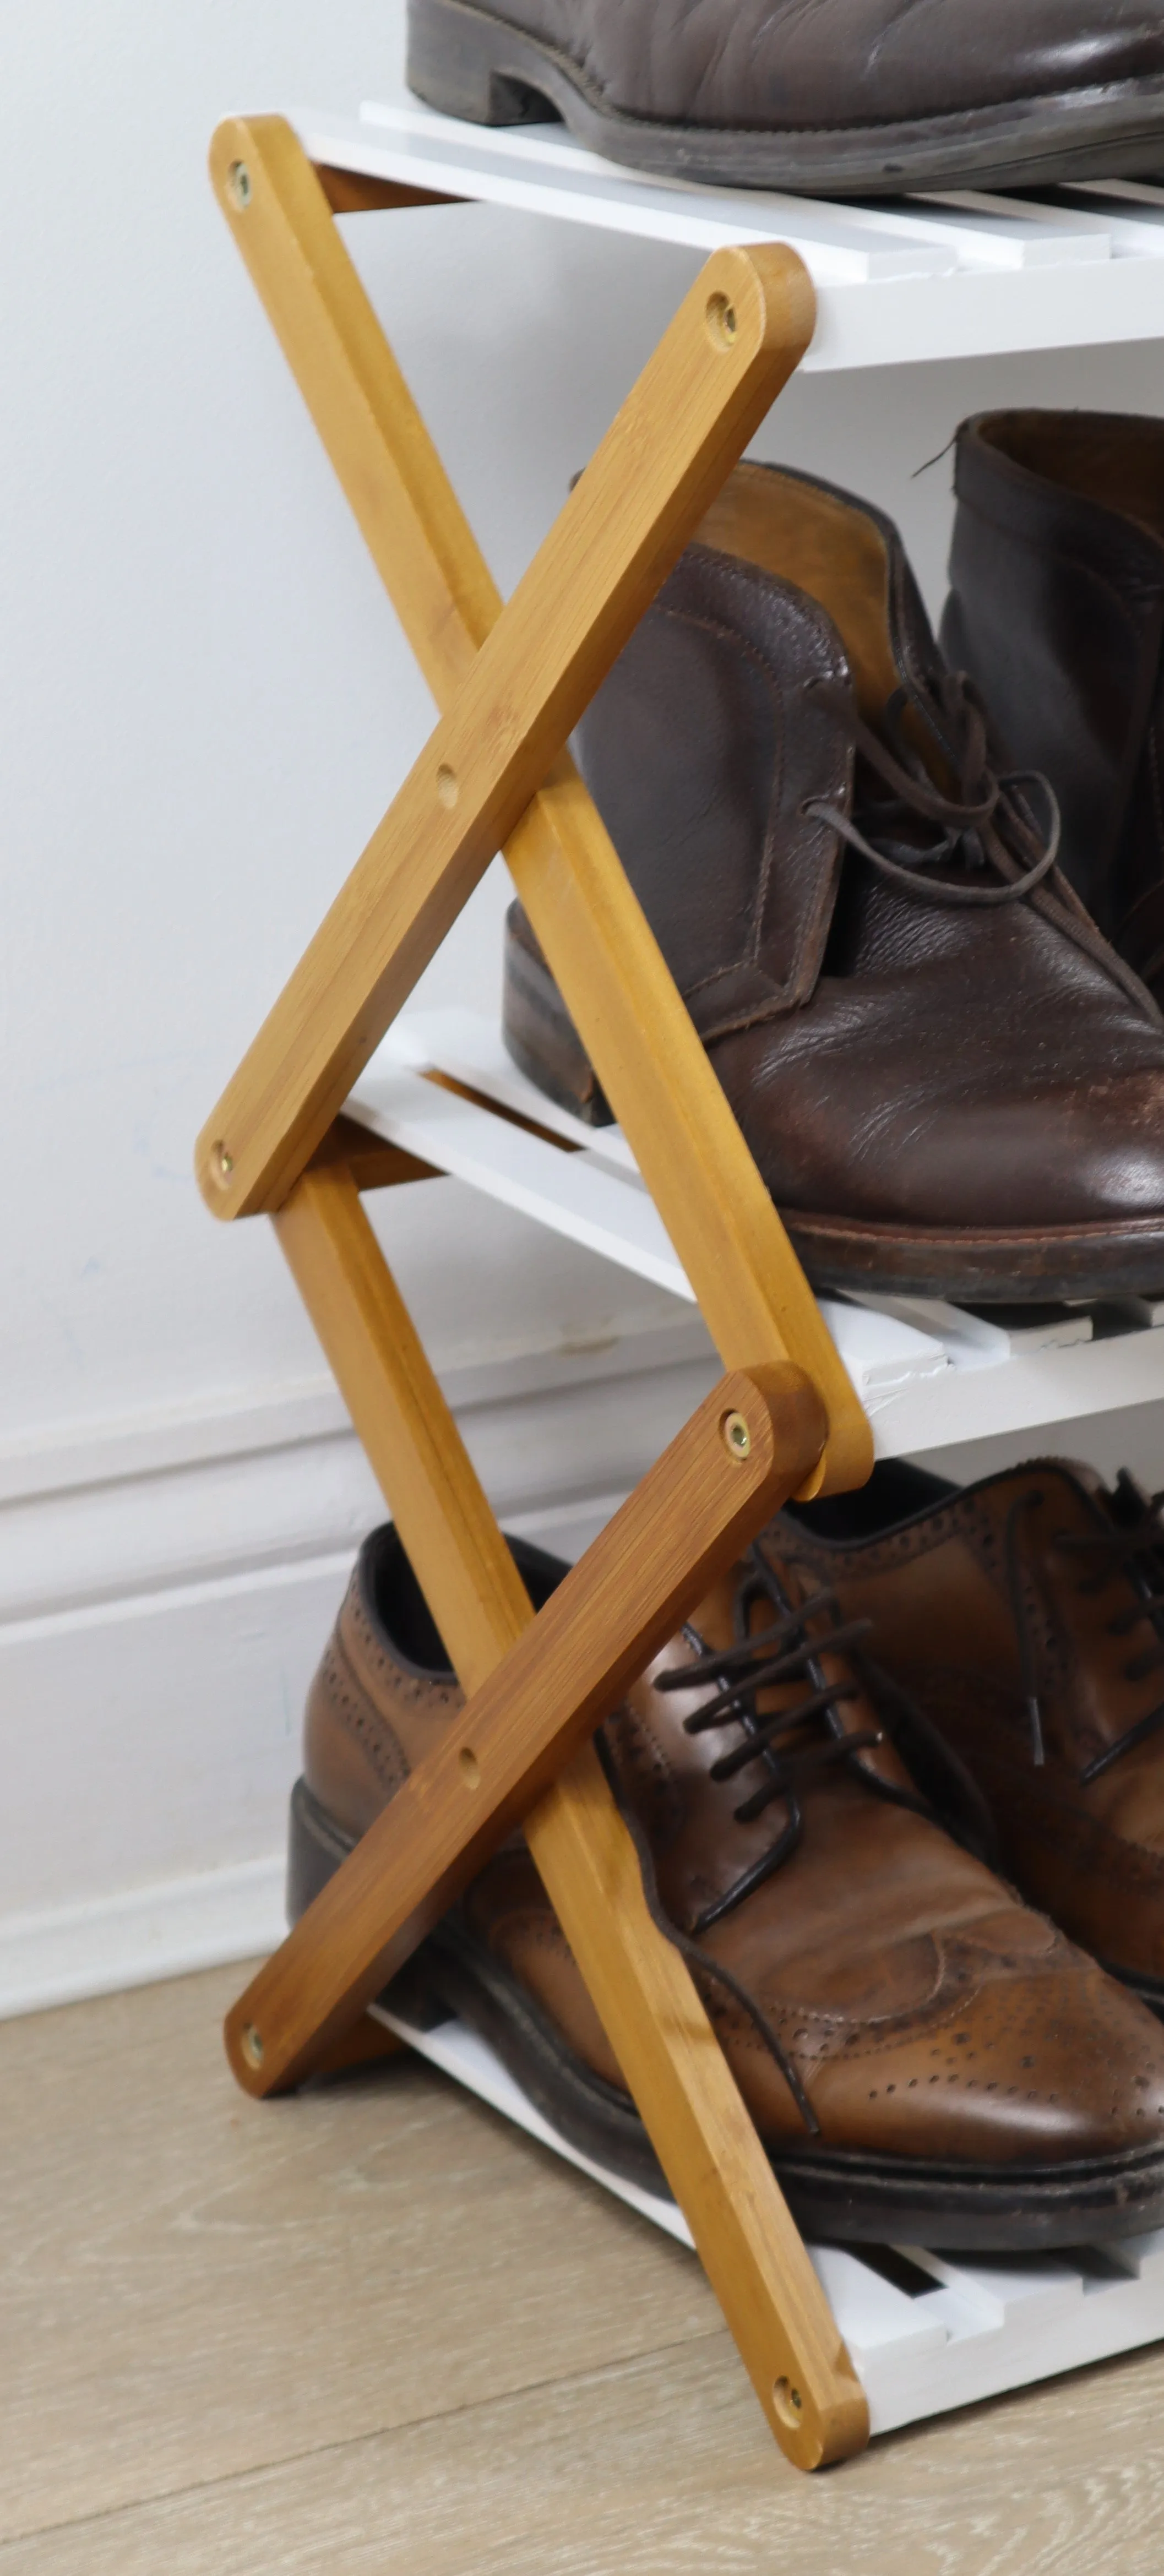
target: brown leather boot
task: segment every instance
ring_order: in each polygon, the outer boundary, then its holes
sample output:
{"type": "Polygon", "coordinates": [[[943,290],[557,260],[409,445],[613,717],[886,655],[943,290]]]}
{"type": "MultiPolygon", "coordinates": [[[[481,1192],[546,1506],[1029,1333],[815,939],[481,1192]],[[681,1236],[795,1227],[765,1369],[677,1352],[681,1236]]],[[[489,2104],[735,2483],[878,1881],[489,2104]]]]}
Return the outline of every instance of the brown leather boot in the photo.
{"type": "MultiPolygon", "coordinates": [[[[896,530],[884,515],[810,478],[751,464],[738,468],[585,716],[577,737],[580,765],[760,1169],[815,1285],[941,1295],[966,1303],[1164,1288],[1164,1026],[1144,987],[1103,941],[1052,863],[1054,802],[1037,783],[1000,780],[979,703],[940,660],[896,530]]],[[[512,1056],[545,1091],[595,1120],[609,1114],[524,913],[515,905],[509,917],[504,1030],[512,1056]]]]}
{"type": "Polygon", "coordinates": [[[446,114],[497,126],[560,115],[574,134],[605,156],[643,169],[723,183],[838,194],[1025,183],[1160,167],[1164,115],[1164,23],[1158,0],[1025,0],[1020,12],[1002,0],[931,0],[924,10],[885,0],[576,0],[409,0],[407,77],[414,91],[446,114]]]}
{"type": "Polygon", "coordinates": [[[1102,931],[1164,1003],[1164,421],[1134,416],[1031,410],[978,415],[958,431],[955,476],[958,499],[941,640],[950,661],[971,674],[992,704],[1004,711],[1008,748],[1017,761],[1047,772],[1063,814],[1061,864],[1102,931]]]}
{"type": "MultiPolygon", "coordinates": [[[[1164,2030],[934,1821],[853,1663],[857,1632],[762,1543],[720,1584],[599,1734],[600,1755],[639,1846],[649,1899],[690,1960],[743,2093],[799,2220],[814,2235],[993,2249],[1068,2244],[1145,2229],[1164,2217],[1164,2030]]],[[[515,1841],[493,1857],[411,1967],[413,2012],[418,1984],[478,2027],[559,2132],[606,2165],[661,2190],[661,2175],[593,2007],[523,1843],[515,1841]]],[[[458,1691],[394,1530],[367,1541],[307,1709],[305,1773],[293,1796],[290,1908],[296,1915],[382,1808],[458,1704],[458,1691]]],[[[974,1820],[938,1738],[919,1727],[915,1734],[942,1801],[974,1820]]],[[[536,1600],[562,1569],[514,1542],[516,1558],[536,1600]]]]}
{"type": "Polygon", "coordinates": [[[788,1512],[777,1525],[807,1579],[834,1587],[845,1617],[868,1619],[870,1659],[913,1701],[970,1773],[989,1806],[1005,1874],[1021,1892],[1158,2011],[1164,2014],[1164,1535],[1157,1506],[1124,1474],[1110,1491],[1091,1468],[1062,1460],[1039,1460],[961,1490],[901,1462],[880,1466],[863,1492],[788,1512]]]}

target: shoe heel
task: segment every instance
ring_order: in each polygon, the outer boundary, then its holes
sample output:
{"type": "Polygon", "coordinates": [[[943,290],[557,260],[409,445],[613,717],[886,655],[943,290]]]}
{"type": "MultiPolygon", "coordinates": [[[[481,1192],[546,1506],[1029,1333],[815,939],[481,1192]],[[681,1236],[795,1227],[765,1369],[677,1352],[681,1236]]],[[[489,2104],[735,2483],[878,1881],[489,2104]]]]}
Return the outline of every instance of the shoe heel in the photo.
{"type": "Polygon", "coordinates": [[[339,1834],[300,1778],[292,1792],[290,1806],[286,1900],[287,1921],[292,1924],[304,1913],[354,1846],[339,1834]]]}
{"type": "Polygon", "coordinates": [[[498,47],[512,42],[504,27],[457,5],[457,0],[408,0],[406,79],[411,90],[440,113],[484,125],[497,126],[550,121],[556,113],[548,102],[511,73],[498,67],[498,47]]]}
{"type": "Polygon", "coordinates": [[[527,944],[530,934],[519,935],[520,907],[514,903],[506,916],[502,1017],[503,1042],[516,1067],[550,1099],[594,1127],[612,1124],[612,1113],[558,989],[543,958],[527,944]]]}

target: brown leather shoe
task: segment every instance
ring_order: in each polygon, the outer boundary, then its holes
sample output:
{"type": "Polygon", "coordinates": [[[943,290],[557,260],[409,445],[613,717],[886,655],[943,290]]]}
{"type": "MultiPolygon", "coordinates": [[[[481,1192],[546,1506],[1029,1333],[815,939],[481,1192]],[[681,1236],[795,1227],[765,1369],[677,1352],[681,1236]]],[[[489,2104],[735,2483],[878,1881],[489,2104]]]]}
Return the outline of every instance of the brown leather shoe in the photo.
{"type": "Polygon", "coordinates": [[[978,415],[958,432],[955,476],[958,501],[941,638],[950,661],[969,672],[1005,717],[1008,746],[1016,759],[1048,773],[1059,801],[1063,825],[1061,864],[1103,932],[1164,1003],[1164,421],[1133,416],[1030,410],[978,415]]]}
{"type": "MultiPolygon", "coordinates": [[[[983,1301],[1164,1288],[1164,1024],[1144,988],[1102,939],[1053,865],[1053,802],[1037,784],[999,781],[979,705],[941,662],[893,522],[847,495],[804,476],[752,464],[738,468],[584,718],[576,740],[581,766],[758,1164],[813,1283],[983,1301]]],[[[595,1120],[609,1114],[523,912],[509,914],[504,1029],[511,1055],[545,1091],[595,1120]]]]}
{"type": "MultiPolygon", "coordinates": [[[[735,2073],[797,2216],[814,2235],[999,2249],[1071,2243],[1144,2229],[1164,2217],[1164,2030],[934,1822],[851,1661],[854,1632],[763,1545],[720,1584],[598,1737],[602,1758],[641,1849],[648,1895],[692,1962],[735,2073]]],[[[493,1857],[411,1967],[413,2012],[418,1981],[481,2030],[559,2131],[605,2164],[660,2190],[659,2171],[577,1969],[521,1841],[493,1857]]],[[[383,1806],[458,1703],[456,1686],[393,1529],[367,1541],[307,1711],[305,1771],[293,1798],[289,1909],[296,1915],[383,1806]]],[[[957,1800],[958,1771],[921,1727],[923,1758],[947,1800],[957,1800]]],[[[553,1582],[553,1562],[514,1543],[535,1598],[553,1582]]]]}
{"type": "Polygon", "coordinates": [[[416,93],[447,114],[497,126],[560,115],[575,135],[607,157],[647,170],[718,182],[837,194],[1058,179],[1157,167],[1164,119],[1164,22],[1158,0],[1027,0],[1019,12],[1002,0],[934,0],[923,10],[895,0],[620,0],[409,0],[407,78],[416,93]]]}
{"type": "Polygon", "coordinates": [[[1124,1474],[1110,1491],[1091,1468],[1061,1460],[1040,1460],[960,1490],[901,1462],[879,1466],[863,1492],[784,1514],[778,1526],[808,1579],[834,1586],[845,1616],[870,1620],[869,1654],[935,1726],[985,1796],[998,1836],[1001,1865],[1016,1887],[1159,2012],[1164,2013],[1164,1534],[1156,1504],[1124,1474]]]}

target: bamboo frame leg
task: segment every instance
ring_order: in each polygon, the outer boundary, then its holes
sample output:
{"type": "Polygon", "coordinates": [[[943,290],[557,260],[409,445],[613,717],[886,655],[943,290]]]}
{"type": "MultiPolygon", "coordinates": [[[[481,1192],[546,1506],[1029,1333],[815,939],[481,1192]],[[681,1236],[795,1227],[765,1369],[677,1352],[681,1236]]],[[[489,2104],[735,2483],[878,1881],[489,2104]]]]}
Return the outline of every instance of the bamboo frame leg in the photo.
{"type": "Polygon", "coordinates": [[[861,1483],[873,1464],[870,1430],[730,1109],[596,811],[558,746],[805,348],[815,318],[811,287],[799,259],[779,246],[717,253],[707,264],[505,609],[340,238],[323,187],[284,120],[266,117],[222,126],[210,155],[219,199],[444,719],[198,1140],[198,1170],[209,1205],[222,1216],[277,1206],[500,838],[525,905],[729,1368],[792,1356],[814,1378],[829,1417],[829,1438],[813,1490],[861,1483]],[[512,784],[506,806],[481,783],[483,762],[495,782],[505,761],[512,784]],[[455,771],[456,806],[440,803],[440,772],[455,771]],[[246,167],[249,192],[241,208],[231,173],[246,167]],[[464,835],[470,806],[480,827],[471,848],[464,835]]]}
{"type": "Polygon", "coordinates": [[[239,2005],[228,2027],[237,2072],[263,2091],[342,2048],[365,2001],[510,1818],[525,1815],[531,1844],[779,2440],[806,2467],[860,2446],[868,2414],[821,2293],[685,1969],[647,1917],[632,1847],[588,1748],[554,1781],[567,1746],[589,1731],[719,1557],[789,1492],[858,1482],[872,1459],[869,1432],[785,1237],[613,850],[560,745],[807,342],[813,298],[800,262],[783,250],[718,254],[707,266],[507,609],[501,603],[332,223],[329,203],[370,204],[376,193],[316,177],[287,125],[271,118],[221,129],[212,154],[220,198],[445,715],[199,1141],[199,1178],[217,1214],[277,1211],[285,1247],[460,1671],[479,1678],[452,1744],[460,1786],[437,1755],[409,1782],[239,2005]],[[720,1397],[738,1408],[759,1462],[732,1466],[713,1407],[702,1411],[535,1622],[344,1170],[334,1159],[297,1178],[499,840],[609,1096],[627,1129],[727,1363],[748,1368],[720,1397]],[[487,1824],[465,1824],[466,1784],[487,1824]]]}
{"type": "MultiPolygon", "coordinates": [[[[806,2469],[849,2453],[867,2438],[867,2409],[822,2292],[685,1965],[646,1912],[637,1857],[589,1744],[524,1817],[528,1842],[774,2432],[789,2456],[806,2469]]],[[[515,1648],[536,1674],[560,1668],[561,1653],[541,1648],[531,1606],[351,1181],[340,1169],[306,1174],[277,1222],[279,1237],[470,1700],[448,1747],[446,1806],[467,1800],[456,1774],[466,1742],[482,1761],[481,1713],[490,1672],[510,1685],[494,1691],[513,1722],[515,1648]]],[[[695,1551],[691,1514],[708,1511],[707,1477],[750,1487],[741,1512],[753,1530],[809,1460],[824,1424],[799,1373],[785,1369],[777,1442],[764,1404],[744,1396],[756,1444],[740,1465],[715,1438],[721,1404],[709,1402],[714,1447],[698,1447],[697,1499],[654,1470],[671,1535],[683,1529],[687,1558],[695,1551]]],[[[440,1799],[440,1780],[426,1762],[301,1923],[309,1980],[324,1962],[335,1976],[336,1950],[310,1923],[330,1897],[342,1915],[359,1906],[354,1866],[362,1860],[374,1941],[382,1942],[390,1889],[398,1912],[409,1900],[398,1879],[408,1860],[407,1789],[440,1799]],[[372,1845],[382,1828],[398,1849],[396,1864],[372,1845]]],[[[227,2024],[233,2064],[252,2091],[294,2078],[295,2064],[271,2044],[272,2019],[289,2007],[297,2028],[319,2031],[323,2009],[319,1992],[300,1983],[295,1933],[236,2006],[227,2024]],[[257,2069],[245,2052],[258,2029],[264,2058],[257,2069]]],[[[589,1586],[602,1636],[613,1618],[609,1567],[598,1566],[589,1586]]],[[[356,1994],[358,2009],[388,1973],[381,1945],[356,1994]]],[[[675,1618],[674,1597],[660,1606],[662,1634],[675,1618]]],[[[728,1549],[741,1544],[736,1513],[728,1549]]],[[[622,1552],[615,1532],[606,1553],[622,1552]]]]}

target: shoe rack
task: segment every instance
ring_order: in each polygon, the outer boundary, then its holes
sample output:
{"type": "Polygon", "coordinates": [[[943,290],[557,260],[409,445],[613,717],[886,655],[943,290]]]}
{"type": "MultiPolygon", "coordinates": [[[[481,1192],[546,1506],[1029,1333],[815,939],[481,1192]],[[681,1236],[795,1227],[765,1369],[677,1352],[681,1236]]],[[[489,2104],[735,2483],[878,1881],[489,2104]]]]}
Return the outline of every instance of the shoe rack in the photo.
{"type": "MultiPolygon", "coordinates": [[[[582,711],[793,369],[1005,347],[1156,335],[1164,191],[1107,188],[1017,208],[965,197],[892,214],[635,181],[546,131],[488,136],[403,105],[347,121],[303,115],[230,120],[215,135],[210,164],[218,199],[439,707],[438,725],[198,1139],[198,1179],[219,1218],[269,1215],[467,1694],[450,1737],[411,1777],[231,2011],[225,2039],[237,2081],[262,2096],[425,2035],[391,2028],[375,1999],[493,1845],[520,1821],[675,2197],[662,2216],[698,2250],[777,2441],[805,2469],[851,2454],[870,2432],[869,2313],[906,2294],[871,2264],[813,2258],[795,2228],[684,1964],[647,1914],[634,1850],[589,1743],[593,1728],[718,1572],[786,1498],[852,1487],[868,1473],[878,1394],[934,1391],[981,1319],[822,1312],[813,1298],[623,872],[563,747],[582,711]],[[362,1207],[360,1191],[454,1170],[697,1304],[724,1374],[536,1619],[362,1207]],[[479,198],[700,247],[704,267],[509,603],[503,606],[335,227],[334,214],[479,198]],[[426,1035],[404,1010],[414,985],[499,846],[618,1120],[616,1132],[565,1134],[539,1095],[522,1100],[478,1028],[426,1035]]],[[[1106,2306],[1106,2352],[1164,2329],[1156,2248],[1144,2239],[1106,2306]]],[[[950,2283],[918,2256],[924,2299],[906,2339],[915,2358],[950,2340],[950,2283]]],[[[1065,1318],[1055,1361],[1095,1363],[1091,1333],[1065,1318]]],[[[1147,1312],[1119,1336],[1156,1364],[1164,1343],[1147,1312]]],[[[1000,1384],[1033,1359],[989,1345],[1000,1384]]],[[[905,2421],[880,2389],[872,2421],[905,2421]]]]}

